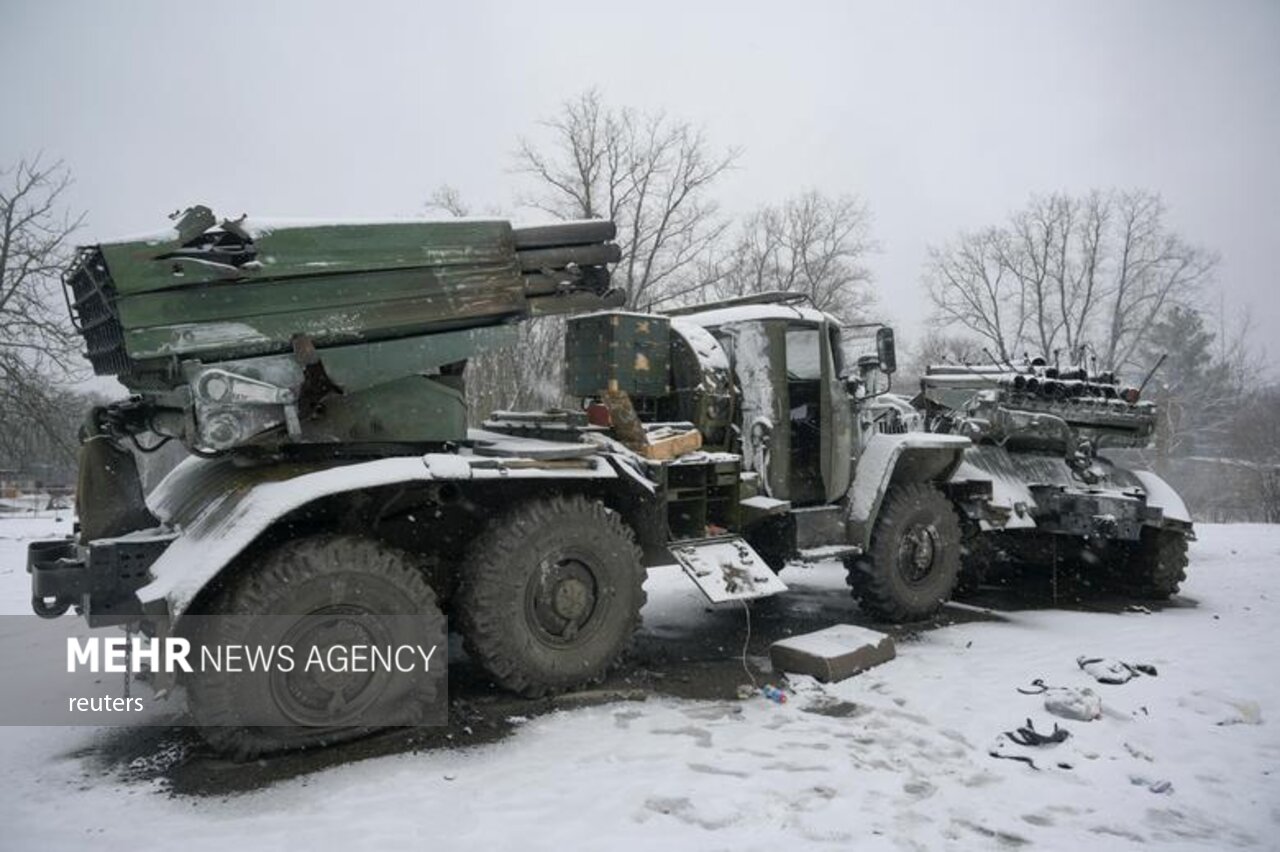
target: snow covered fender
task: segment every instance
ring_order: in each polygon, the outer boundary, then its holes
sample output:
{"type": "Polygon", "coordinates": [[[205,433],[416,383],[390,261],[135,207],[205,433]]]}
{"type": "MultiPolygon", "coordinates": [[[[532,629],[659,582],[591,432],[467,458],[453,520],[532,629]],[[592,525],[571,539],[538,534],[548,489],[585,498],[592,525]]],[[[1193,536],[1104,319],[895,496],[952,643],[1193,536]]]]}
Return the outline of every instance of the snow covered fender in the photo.
{"type": "Polygon", "coordinates": [[[848,533],[850,543],[865,547],[869,545],[871,531],[885,495],[894,482],[945,481],[959,463],[963,452],[973,444],[964,436],[922,433],[893,434],[877,433],[868,439],[857,461],[854,479],[848,493],[848,533]]]}
{"type": "Polygon", "coordinates": [[[151,582],[138,591],[138,597],[147,611],[163,600],[171,619],[178,619],[198,593],[252,542],[284,516],[318,499],[346,492],[410,482],[540,478],[573,479],[613,479],[618,475],[604,456],[590,456],[581,470],[508,466],[493,458],[442,453],[388,458],[336,466],[319,463],[289,463],[257,467],[240,467],[228,459],[188,459],[172,471],[148,497],[148,506],[164,525],[179,534],[150,568],[151,582]]]}
{"type": "Polygon", "coordinates": [[[1161,508],[1164,519],[1184,523],[1188,525],[1192,524],[1191,515],[1184,502],[1172,486],[1155,473],[1149,471],[1133,470],[1130,474],[1139,481],[1146,494],[1147,506],[1161,508]]]}

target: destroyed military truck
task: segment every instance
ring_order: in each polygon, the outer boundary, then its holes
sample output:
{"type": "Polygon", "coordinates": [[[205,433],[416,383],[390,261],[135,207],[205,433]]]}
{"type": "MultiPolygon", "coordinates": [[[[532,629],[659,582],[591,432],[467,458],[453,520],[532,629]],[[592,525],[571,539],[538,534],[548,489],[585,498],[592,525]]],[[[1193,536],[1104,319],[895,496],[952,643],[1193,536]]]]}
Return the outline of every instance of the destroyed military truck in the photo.
{"type": "Polygon", "coordinates": [[[1194,537],[1190,514],[1174,490],[1154,472],[1128,469],[1107,459],[1106,450],[1144,448],[1151,442],[1158,421],[1155,404],[1140,397],[1158,362],[1139,387],[1121,385],[1116,374],[1079,364],[1053,365],[1044,357],[1005,363],[933,365],[927,368],[915,403],[924,419],[923,428],[933,433],[962,435],[974,442],[948,480],[948,489],[969,487],[968,483],[990,483],[991,493],[964,514],[965,543],[960,585],[968,591],[986,579],[1015,567],[1066,568],[1099,587],[1152,599],[1169,598],[1185,578],[1188,541],[1194,537]]]}
{"type": "MultiPolygon", "coordinates": [[[[776,573],[790,560],[843,559],[854,593],[869,612],[891,621],[927,618],[950,596],[960,571],[963,523],[1007,523],[1002,488],[990,472],[968,464],[972,436],[910,429],[911,414],[877,387],[896,367],[892,330],[877,331],[874,352],[850,360],[841,324],[787,294],[758,296],[664,314],[623,312],[608,271],[619,255],[612,222],[591,221],[518,229],[503,220],[285,226],[222,220],[198,206],[156,237],[84,247],[64,276],[71,309],[96,373],[117,377],[134,395],[94,411],[84,432],[78,490],[78,530],[74,538],[32,543],[28,557],[36,613],[55,618],[73,607],[94,627],[121,626],[148,636],[183,636],[200,614],[229,614],[204,641],[240,642],[237,632],[272,617],[381,611],[418,614],[424,635],[448,617],[472,660],[504,688],[533,697],[598,681],[623,652],[639,621],[646,567],[677,563],[712,602],[752,599],[786,590],[776,573]],[[545,315],[567,315],[565,384],[582,405],[544,412],[495,412],[477,429],[466,423],[465,366],[470,357],[517,342],[517,322],[545,315]],[[193,454],[144,496],[136,459],[174,439],[193,454]]],[[[363,681],[314,682],[273,671],[261,673],[252,697],[218,673],[152,674],[153,687],[186,686],[192,715],[213,744],[243,755],[354,736],[363,730],[359,708],[403,697],[354,694],[374,687],[363,681]],[[236,708],[249,699],[267,706],[273,724],[247,724],[236,708]]],[[[398,719],[416,721],[408,702],[398,719]]]]}

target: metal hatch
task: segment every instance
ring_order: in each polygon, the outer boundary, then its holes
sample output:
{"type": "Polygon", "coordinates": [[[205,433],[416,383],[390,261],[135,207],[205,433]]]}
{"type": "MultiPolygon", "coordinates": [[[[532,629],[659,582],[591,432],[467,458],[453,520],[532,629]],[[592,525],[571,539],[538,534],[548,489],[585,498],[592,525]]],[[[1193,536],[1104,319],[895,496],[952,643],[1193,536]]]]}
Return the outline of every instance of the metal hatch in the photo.
{"type": "Polygon", "coordinates": [[[760,598],[786,591],[787,587],[745,540],[737,536],[721,536],[713,538],[686,541],[673,544],[670,550],[685,572],[712,603],[760,598]]]}

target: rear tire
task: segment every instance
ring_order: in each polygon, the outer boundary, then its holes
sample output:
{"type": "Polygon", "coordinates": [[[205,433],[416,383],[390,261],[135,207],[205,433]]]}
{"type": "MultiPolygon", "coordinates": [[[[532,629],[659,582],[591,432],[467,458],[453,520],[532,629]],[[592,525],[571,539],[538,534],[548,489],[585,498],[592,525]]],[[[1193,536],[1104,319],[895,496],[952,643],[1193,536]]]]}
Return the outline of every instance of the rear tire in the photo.
{"type": "Polygon", "coordinates": [[[437,645],[437,654],[445,649],[446,624],[435,595],[409,555],[362,536],[322,535],[287,542],[266,556],[261,565],[235,574],[202,611],[191,616],[198,620],[191,632],[194,645],[294,646],[294,670],[285,673],[278,667],[250,674],[197,670],[186,678],[191,713],[206,740],[217,749],[243,760],[269,752],[330,744],[353,739],[384,727],[419,724],[437,693],[432,677],[345,676],[305,671],[307,648],[350,644],[437,645]],[[383,620],[360,618],[370,615],[412,616],[383,620]],[[376,717],[377,726],[361,721],[376,717]]]}
{"type": "Polygon", "coordinates": [[[927,483],[910,483],[892,487],[882,504],[872,532],[870,546],[867,552],[846,561],[847,581],[863,609],[878,619],[894,622],[917,621],[933,615],[954,592],[960,568],[961,532],[959,520],[950,502],[940,491],[927,483]]]}
{"type": "Polygon", "coordinates": [[[645,595],[642,587],[646,575],[633,533],[616,512],[580,495],[522,503],[494,522],[477,541],[463,567],[455,610],[467,653],[503,688],[533,698],[599,681],[624,650],[638,626],[645,595]]]}

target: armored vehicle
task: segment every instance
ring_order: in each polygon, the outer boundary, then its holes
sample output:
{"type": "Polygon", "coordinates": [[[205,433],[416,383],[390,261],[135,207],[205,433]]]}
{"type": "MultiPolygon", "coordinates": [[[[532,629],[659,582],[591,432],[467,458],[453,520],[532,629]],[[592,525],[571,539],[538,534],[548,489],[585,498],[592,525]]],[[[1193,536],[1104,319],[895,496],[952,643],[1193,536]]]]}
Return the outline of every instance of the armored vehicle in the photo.
{"type": "Polygon", "coordinates": [[[1116,374],[1087,369],[1084,365],[1056,366],[1042,358],[1003,365],[938,365],[927,368],[917,400],[929,432],[964,435],[974,442],[948,480],[948,489],[969,488],[971,483],[990,482],[991,493],[978,502],[963,502],[966,543],[961,585],[969,588],[1006,566],[1069,567],[1100,585],[1154,599],[1171,597],[1185,577],[1187,542],[1194,537],[1190,514],[1173,489],[1151,471],[1130,470],[1107,459],[1106,450],[1146,447],[1154,434],[1157,413],[1154,403],[1142,400],[1140,388],[1119,385],[1116,374]]]}
{"type": "MultiPolygon", "coordinates": [[[[876,616],[898,621],[928,617],[950,596],[959,576],[965,523],[1006,527],[1035,508],[1020,491],[1012,497],[968,431],[911,429],[917,417],[878,388],[896,368],[892,330],[878,329],[873,352],[847,358],[846,328],[792,294],[768,294],[661,314],[620,311],[607,269],[619,256],[612,223],[595,221],[516,229],[504,221],[268,225],[245,220],[218,222],[206,208],[192,208],[165,235],[83,248],[65,276],[71,307],[96,372],[117,376],[134,395],[92,413],[81,455],[77,536],[30,545],[34,611],[53,618],[73,607],[94,627],[119,626],[153,637],[182,636],[217,614],[209,641],[229,643],[268,619],[379,612],[416,614],[424,635],[448,618],[472,658],[499,685],[532,697],[597,681],[619,657],[639,622],[646,567],[676,563],[713,603],[761,597],[786,590],[777,573],[789,560],[843,559],[854,594],[876,616]],[[567,314],[565,386],[582,404],[544,412],[495,412],[477,428],[467,428],[465,405],[466,360],[515,340],[514,322],[545,314],[567,314]],[[144,496],[135,458],[167,440],[178,440],[193,454],[144,496]]],[[[215,673],[155,674],[153,687],[185,686],[192,714],[213,744],[242,755],[339,739],[367,730],[362,709],[391,703],[398,724],[416,721],[414,703],[365,681],[279,681],[268,671],[246,689],[215,673]],[[266,706],[269,724],[245,721],[242,705],[266,706]]],[[[1133,516],[1144,528],[1163,520],[1145,508],[1133,516]]]]}

